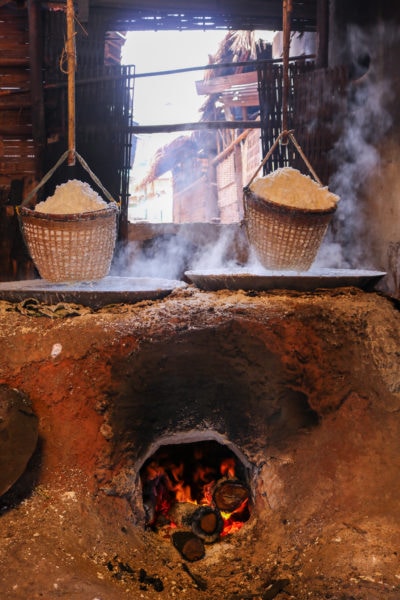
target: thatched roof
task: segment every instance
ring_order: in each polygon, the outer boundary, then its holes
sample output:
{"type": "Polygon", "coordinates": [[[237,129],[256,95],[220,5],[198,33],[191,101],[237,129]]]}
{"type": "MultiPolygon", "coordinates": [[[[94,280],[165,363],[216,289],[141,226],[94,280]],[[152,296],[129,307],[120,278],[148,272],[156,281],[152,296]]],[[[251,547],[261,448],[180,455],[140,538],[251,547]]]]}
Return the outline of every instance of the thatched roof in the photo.
{"type": "Polygon", "coordinates": [[[176,164],[180,163],[183,159],[189,155],[196,155],[198,151],[197,145],[192,135],[188,135],[184,136],[179,136],[171,142],[159,148],[156,152],[154,156],[147,175],[135,188],[139,189],[150,183],[168,171],[173,169],[176,164]]]}
{"type": "MultiPolygon", "coordinates": [[[[216,134],[209,132],[194,132],[190,135],[180,136],[168,144],[158,149],[153,159],[147,175],[136,188],[141,188],[177,165],[190,154],[195,156],[204,144],[204,135],[212,136],[216,134]]],[[[252,31],[229,31],[222,40],[214,55],[209,55],[209,64],[238,63],[256,59],[260,52],[260,42],[252,31]]],[[[201,116],[200,120],[213,120],[217,118],[225,118],[215,114],[215,97],[209,96],[200,110],[201,116]]],[[[232,74],[244,71],[243,67],[228,66],[230,67],[222,67],[216,71],[206,69],[204,79],[232,74]]],[[[255,70],[252,66],[246,70],[255,70]]]]}
{"type": "MultiPolygon", "coordinates": [[[[265,56],[265,54],[271,51],[271,46],[263,41],[257,38],[255,32],[251,31],[241,31],[229,31],[223,39],[214,55],[209,55],[209,64],[223,64],[247,62],[265,56]]],[[[244,72],[255,71],[255,67],[250,65],[246,66],[225,66],[218,70],[208,69],[204,72],[203,81],[209,81],[214,78],[226,76],[244,72]]],[[[216,108],[215,103],[219,96],[209,95],[206,99],[201,109],[202,116],[200,120],[204,121],[221,118],[224,119],[223,110],[216,108]]]]}
{"type": "MultiPolygon", "coordinates": [[[[221,42],[215,54],[209,56],[209,64],[237,63],[257,59],[257,45],[254,31],[229,31],[221,42]]],[[[237,72],[236,67],[225,67],[215,71],[211,69],[207,69],[204,74],[204,79],[209,79],[216,76],[228,75],[237,72]]]]}

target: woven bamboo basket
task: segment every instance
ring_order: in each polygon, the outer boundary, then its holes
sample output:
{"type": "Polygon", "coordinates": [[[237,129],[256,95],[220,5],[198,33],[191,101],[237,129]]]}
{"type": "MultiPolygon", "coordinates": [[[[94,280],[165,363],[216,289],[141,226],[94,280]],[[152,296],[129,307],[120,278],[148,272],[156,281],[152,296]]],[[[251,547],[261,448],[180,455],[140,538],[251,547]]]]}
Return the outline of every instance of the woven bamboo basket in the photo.
{"type": "Polygon", "coordinates": [[[117,231],[116,217],[119,211],[117,203],[112,203],[102,210],[83,213],[62,215],[41,213],[25,207],[20,208],[20,222],[24,239],[32,259],[42,278],[51,282],[89,281],[101,279],[107,275],[110,268],[115,246],[117,231]]]}
{"type": "Polygon", "coordinates": [[[252,192],[250,188],[251,183],[278,145],[283,137],[287,136],[288,140],[292,142],[307,166],[315,181],[322,187],[321,183],[294,136],[292,131],[285,130],[278,136],[254,174],[248,185],[243,190],[244,216],[244,222],[250,246],[254,249],[261,264],[266,268],[272,270],[284,270],[307,271],[313,263],[336,207],[336,205],[323,209],[313,209],[290,206],[265,199],[252,192]]]}
{"type": "Polygon", "coordinates": [[[76,65],[75,42],[75,17],[73,0],[66,1],[67,36],[64,50],[67,58],[68,92],[68,149],[45,175],[36,187],[31,191],[18,208],[19,222],[24,240],[32,259],[42,278],[51,282],[93,281],[101,279],[108,274],[114,251],[117,233],[117,216],[119,212],[119,206],[75,148],[75,75],[76,65]],[[47,214],[30,208],[37,193],[66,159],[69,166],[74,166],[77,160],[100,189],[109,203],[103,209],[82,213],[47,214]]]}
{"type": "Polygon", "coordinates": [[[289,207],[266,200],[251,192],[249,188],[244,188],[244,204],[245,222],[248,239],[262,265],[267,269],[305,271],[309,269],[314,261],[332,216],[337,207],[321,210],[315,210],[289,207]]]}
{"type": "Polygon", "coordinates": [[[41,277],[51,282],[95,281],[104,278],[109,272],[116,242],[118,217],[120,209],[118,204],[90,168],[84,159],[74,149],[74,156],[101,190],[108,202],[103,209],[88,212],[56,214],[49,214],[34,210],[29,206],[37,193],[69,155],[71,151],[67,150],[33,190],[18,208],[19,223],[24,240],[31,257],[41,277]]]}

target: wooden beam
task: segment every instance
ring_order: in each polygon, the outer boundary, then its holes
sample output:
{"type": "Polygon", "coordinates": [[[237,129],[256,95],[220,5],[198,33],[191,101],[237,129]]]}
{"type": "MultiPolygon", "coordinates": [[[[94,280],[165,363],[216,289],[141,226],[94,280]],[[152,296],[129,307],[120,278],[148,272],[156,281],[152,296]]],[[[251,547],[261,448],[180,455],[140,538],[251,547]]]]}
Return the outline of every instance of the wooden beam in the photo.
{"type": "Polygon", "coordinates": [[[253,106],[259,106],[259,101],[258,84],[251,84],[247,86],[235,86],[225,91],[220,95],[220,99],[224,104],[226,106],[240,106],[244,107],[253,106]]]}
{"type": "Polygon", "coordinates": [[[6,57],[2,56],[1,58],[0,56],[0,67],[29,67],[29,59],[23,57],[21,58],[6,57]]]}
{"type": "Polygon", "coordinates": [[[67,56],[68,94],[68,158],[67,162],[68,166],[74,166],[76,161],[75,153],[76,147],[76,135],[75,126],[76,122],[75,101],[75,80],[76,58],[75,27],[75,14],[73,0],[67,0],[67,13],[66,11],[67,27],[66,52],[67,56]]]}
{"type": "Polygon", "coordinates": [[[11,95],[4,95],[0,94],[0,110],[8,110],[21,111],[21,109],[27,109],[31,108],[31,99],[30,94],[26,93],[25,94],[11,95]]]}
{"type": "Polygon", "coordinates": [[[41,16],[41,4],[36,0],[28,0],[28,7],[29,37],[30,59],[30,78],[31,92],[32,114],[32,133],[35,146],[36,162],[36,173],[35,175],[38,180],[43,176],[43,164],[46,139],[45,126],[45,114],[44,105],[42,61],[43,52],[42,43],[41,16]]]}
{"type": "Polygon", "coordinates": [[[329,29],[329,0],[317,0],[317,36],[318,44],[317,49],[316,68],[327,68],[328,64],[329,29]]]}
{"type": "MultiPolygon", "coordinates": [[[[216,70],[228,67],[253,66],[256,68],[266,63],[273,63],[278,64],[282,63],[282,58],[277,59],[265,59],[257,61],[247,61],[235,63],[224,63],[177,69],[166,70],[154,72],[149,72],[137,73],[130,75],[129,78],[136,79],[149,77],[176,74],[204,70],[216,70]]],[[[117,74],[109,76],[86,78],[88,79],[76,79],[75,83],[76,86],[89,85],[96,82],[124,80],[129,77],[126,75],[117,74]]],[[[56,82],[58,83],[45,84],[45,89],[55,89],[67,87],[67,82],[56,82]]],[[[291,57],[291,62],[313,60],[316,55],[304,55],[296,57],[291,57]]]]}
{"type": "Polygon", "coordinates": [[[126,132],[134,134],[147,134],[162,133],[180,131],[189,131],[213,129],[259,129],[263,127],[262,123],[259,121],[200,121],[200,122],[173,124],[155,125],[142,126],[144,125],[137,125],[126,128],[126,132]]]}
{"type": "Polygon", "coordinates": [[[220,153],[213,159],[212,164],[215,165],[222,161],[225,157],[229,155],[233,150],[241,141],[245,140],[249,133],[250,133],[250,129],[244,131],[220,153]]]}
{"type": "Polygon", "coordinates": [[[208,80],[195,81],[198,95],[207,95],[221,93],[227,90],[233,86],[244,85],[253,83],[257,83],[257,71],[250,71],[252,72],[247,72],[224,76],[214,77],[208,80]]]}

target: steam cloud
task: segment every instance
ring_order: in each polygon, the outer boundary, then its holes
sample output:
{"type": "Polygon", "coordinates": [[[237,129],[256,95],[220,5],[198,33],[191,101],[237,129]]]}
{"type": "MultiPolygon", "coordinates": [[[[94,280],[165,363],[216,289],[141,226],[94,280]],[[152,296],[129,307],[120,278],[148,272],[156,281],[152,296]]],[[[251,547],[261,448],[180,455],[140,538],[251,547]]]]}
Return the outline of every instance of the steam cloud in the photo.
{"type": "Polygon", "coordinates": [[[355,77],[349,87],[349,93],[343,122],[339,124],[341,133],[330,156],[335,164],[335,172],[329,183],[329,188],[341,198],[334,219],[333,226],[329,231],[321,247],[315,263],[317,267],[327,266],[337,268],[374,268],[373,259],[368,253],[368,227],[363,200],[363,195],[369,180],[379,170],[380,156],[377,147],[382,137],[391,126],[392,120],[387,108],[392,96],[389,82],[384,79],[380,70],[380,62],[376,53],[387,44],[388,27],[379,26],[372,31],[368,31],[355,27],[350,29],[348,43],[352,56],[355,77]],[[360,62],[368,57],[370,62],[368,70],[360,77],[360,62]]]}
{"type": "Polygon", "coordinates": [[[127,277],[154,278],[158,278],[176,280],[181,279],[182,274],[188,267],[187,262],[191,244],[186,241],[174,236],[166,236],[157,238],[142,246],[137,242],[131,242],[128,246],[118,253],[117,257],[114,261],[111,274],[127,277]]]}
{"type": "MultiPolygon", "coordinates": [[[[388,27],[377,26],[373,31],[352,27],[348,35],[348,46],[354,66],[353,76],[345,102],[345,110],[338,110],[340,122],[331,124],[334,130],[341,132],[331,154],[336,169],[329,183],[329,189],[341,198],[331,226],[322,244],[312,269],[327,268],[375,268],[372,257],[368,256],[368,228],[363,201],[363,191],[368,184],[368,179],[379,169],[380,157],[377,147],[380,141],[391,125],[392,121],[388,109],[388,103],[393,99],[389,83],[382,75],[381,62],[377,53],[388,44],[388,27]],[[361,59],[369,59],[369,67],[361,73],[361,59]]],[[[232,256],[233,232],[228,229],[215,241],[200,249],[189,241],[178,236],[165,236],[150,243],[144,249],[132,242],[114,263],[113,271],[128,277],[151,277],[173,279],[181,279],[185,270],[206,270],[210,272],[221,270],[232,272],[244,271],[261,274],[265,272],[251,251],[246,265],[240,265],[232,256]]]]}

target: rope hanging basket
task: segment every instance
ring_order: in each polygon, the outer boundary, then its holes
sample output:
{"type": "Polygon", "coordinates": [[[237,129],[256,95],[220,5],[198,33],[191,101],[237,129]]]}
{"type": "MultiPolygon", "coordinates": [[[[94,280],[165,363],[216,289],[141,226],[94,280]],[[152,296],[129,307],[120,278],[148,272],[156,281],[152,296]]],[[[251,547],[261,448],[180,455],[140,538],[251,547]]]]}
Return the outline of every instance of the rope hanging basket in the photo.
{"type": "Polygon", "coordinates": [[[254,249],[262,265],[267,269],[305,271],[309,269],[314,261],[335,208],[324,210],[311,210],[288,207],[271,202],[261,198],[246,188],[244,194],[245,222],[249,243],[254,249]]]}
{"type": "Polygon", "coordinates": [[[104,278],[109,272],[115,247],[117,232],[117,218],[119,211],[119,206],[75,149],[75,77],[76,59],[74,22],[75,17],[73,0],[67,0],[66,8],[67,34],[65,53],[68,67],[66,73],[68,77],[68,149],[24,200],[18,210],[20,226],[25,243],[32,259],[41,277],[51,282],[93,281],[104,278]],[[39,190],[50,178],[56,170],[67,158],[69,166],[74,166],[76,158],[99,188],[109,203],[103,209],[71,213],[66,210],[64,214],[47,214],[28,207],[39,190]]]}
{"type": "Polygon", "coordinates": [[[289,202],[278,202],[269,198],[259,196],[250,189],[250,185],[260,170],[266,163],[279,143],[286,144],[291,141],[308,168],[316,183],[323,188],[321,183],[294,136],[292,130],[287,131],[289,83],[290,23],[293,6],[292,0],[282,0],[283,10],[283,78],[282,101],[282,131],[273,144],[254,174],[248,185],[243,189],[244,215],[244,221],[249,241],[262,265],[267,269],[305,271],[309,269],[314,261],[333,214],[336,209],[336,202],[324,208],[309,207],[309,203],[303,203],[299,206],[294,206],[289,202]]]}
{"type": "Polygon", "coordinates": [[[322,185],[308,163],[291,132],[284,131],[278,137],[254,175],[251,181],[243,190],[244,212],[244,222],[249,242],[264,268],[272,270],[284,270],[305,271],[309,269],[314,261],[330,221],[336,209],[336,205],[326,208],[311,208],[295,207],[269,200],[256,194],[250,189],[250,185],[261,168],[268,159],[284,134],[293,142],[307,164],[318,184],[322,185]]]}
{"type": "MultiPolygon", "coordinates": [[[[18,210],[20,225],[24,240],[31,257],[41,277],[50,282],[92,281],[101,279],[108,274],[114,252],[117,233],[117,217],[119,213],[119,206],[113,199],[90,170],[84,160],[76,152],[76,157],[91,175],[109,201],[104,209],[87,212],[68,214],[47,214],[21,205],[18,210]]],[[[33,196],[44,184],[58,166],[68,156],[66,151],[53,169],[48,173],[26,199],[23,204],[28,204],[33,196]]]]}

